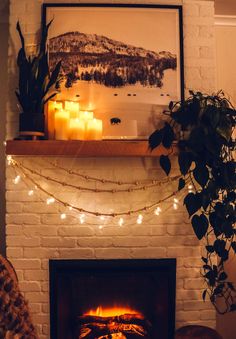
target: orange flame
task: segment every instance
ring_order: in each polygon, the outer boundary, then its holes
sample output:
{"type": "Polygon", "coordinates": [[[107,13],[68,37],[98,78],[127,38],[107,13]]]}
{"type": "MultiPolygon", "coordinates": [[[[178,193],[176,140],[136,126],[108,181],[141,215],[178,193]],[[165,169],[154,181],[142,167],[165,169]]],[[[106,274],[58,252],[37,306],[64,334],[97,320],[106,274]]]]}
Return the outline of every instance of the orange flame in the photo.
{"type": "Polygon", "coordinates": [[[85,313],[84,315],[94,316],[109,317],[118,316],[126,314],[132,314],[141,315],[141,313],[129,307],[116,306],[112,307],[105,307],[99,306],[95,309],[92,309],[85,313]]]}

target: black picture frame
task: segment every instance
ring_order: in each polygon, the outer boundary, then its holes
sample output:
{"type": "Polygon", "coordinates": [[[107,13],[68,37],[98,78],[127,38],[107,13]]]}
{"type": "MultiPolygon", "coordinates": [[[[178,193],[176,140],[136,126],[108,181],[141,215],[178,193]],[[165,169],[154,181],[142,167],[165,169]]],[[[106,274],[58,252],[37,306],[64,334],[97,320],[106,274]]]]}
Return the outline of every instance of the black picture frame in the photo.
{"type": "MultiPolygon", "coordinates": [[[[101,108],[98,112],[98,118],[103,117],[101,112],[105,112],[107,120],[116,117],[124,119],[129,111],[130,120],[137,118],[140,126],[139,133],[140,138],[146,138],[156,127],[156,120],[152,117],[171,101],[177,101],[184,100],[184,62],[183,39],[183,24],[182,5],[130,4],[119,4],[77,3],[44,3],[42,7],[42,24],[46,24],[50,19],[54,19],[49,31],[49,63],[59,59],[59,55],[63,55],[62,67],[69,86],[73,83],[75,77],[79,78],[78,83],[87,83],[99,82],[101,97],[107,98],[104,90],[108,89],[112,105],[100,105],[100,99],[96,99],[101,108]],[[95,73],[87,72],[80,71],[79,75],[73,70],[79,64],[77,59],[73,62],[69,61],[69,54],[61,47],[50,52],[50,47],[54,38],[54,46],[62,46],[69,42],[65,34],[82,32],[86,36],[95,35],[106,38],[105,43],[110,41],[118,43],[112,56],[112,64],[114,65],[120,57],[117,51],[120,47],[120,39],[114,38],[119,30],[114,24],[114,31],[102,27],[102,21],[104,15],[105,20],[110,20],[108,25],[110,28],[118,15],[122,27],[129,24],[127,18],[129,17],[131,30],[130,37],[121,39],[124,46],[125,53],[136,53],[141,63],[149,66],[142,66],[142,74],[134,73],[133,69],[139,69],[134,57],[129,54],[127,58],[129,66],[121,67],[121,75],[115,71],[115,76],[108,80],[106,65],[106,74],[95,78],[95,73]],[[160,32],[154,31],[152,39],[145,30],[150,21],[148,15],[159,20],[152,20],[154,26],[158,27],[157,21],[162,23],[160,32]],[[132,38],[137,30],[137,42],[139,39],[138,35],[144,30],[144,35],[139,43],[132,43],[132,38]],[[144,40],[149,40],[146,46],[151,45],[155,41],[155,48],[147,48],[141,44],[145,44],[144,40]],[[171,46],[172,39],[175,47],[165,50],[163,46],[171,46]],[[137,104],[141,104],[140,112],[146,112],[144,117],[139,111],[137,104]],[[133,51],[129,51],[129,46],[134,47],[133,51]],[[128,75],[124,68],[131,70],[128,75]],[[89,19],[96,16],[96,20],[89,19]],[[171,79],[167,78],[167,71],[171,79]],[[156,45],[160,46],[160,50],[157,49],[156,45]],[[151,52],[154,56],[149,58],[151,52]],[[85,31],[88,26],[90,31],[85,31]],[[76,27],[78,21],[78,29],[72,27],[76,27]],[[125,116],[121,115],[125,110],[125,116]],[[57,26],[60,27],[57,32],[57,26]],[[145,57],[141,56],[143,52],[145,57]],[[86,22],[86,14],[88,19],[86,22]]],[[[76,96],[83,100],[83,91],[71,91],[71,99],[76,96]]],[[[97,60],[104,66],[104,55],[100,54],[97,60]]],[[[77,54],[69,46],[71,55],[80,56],[82,52],[77,54]]],[[[84,69],[85,57],[77,69],[84,69]]],[[[90,55],[90,61],[94,63],[95,52],[90,55]]],[[[85,102],[87,106],[90,99],[86,98],[85,102]]],[[[94,102],[90,108],[94,111],[94,102]]],[[[88,106],[82,109],[90,109],[88,106]]],[[[89,92],[86,86],[86,93],[89,92]]]]}

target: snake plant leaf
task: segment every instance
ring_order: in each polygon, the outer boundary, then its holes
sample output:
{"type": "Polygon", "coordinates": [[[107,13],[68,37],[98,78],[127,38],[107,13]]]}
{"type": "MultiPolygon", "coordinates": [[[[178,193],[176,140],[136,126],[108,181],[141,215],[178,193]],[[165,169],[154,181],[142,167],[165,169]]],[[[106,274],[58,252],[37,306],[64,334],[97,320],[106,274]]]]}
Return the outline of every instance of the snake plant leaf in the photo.
{"type": "Polygon", "coordinates": [[[43,101],[44,103],[44,105],[50,100],[58,94],[56,92],[50,95],[43,101]]]}
{"type": "Polygon", "coordinates": [[[55,83],[58,78],[60,71],[61,65],[61,61],[59,61],[52,72],[51,75],[50,79],[46,88],[45,95],[55,83]]]}
{"type": "Polygon", "coordinates": [[[53,18],[49,23],[43,26],[41,32],[41,39],[40,48],[40,52],[44,52],[46,49],[46,45],[48,33],[49,28],[51,25],[53,21],[53,18]]]}
{"type": "MultiPolygon", "coordinates": [[[[21,106],[24,113],[38,114],[42,114],[44,110],[44,106],[48,93],[53,87],[57,83],[60,71],[61,62],[53,69],[51,74],[50,74],[48,62],[48,54],[46,44],[48,34],[48,30],[52,22],[51,20],[48,24],[43,26],[41,36],[40,48],[36,56],[27,58],[26,55],[24,38],[18,21],[17,28],[21,41],[22,46],[18,54],[17,62],[19,70],[19,87],[16,93],[17,98],[21,106]]],[[[55,90],[48,95],[51,99],[57,93],[55,90]]]]}
{"type": "Polygon", "coordinates": [[[21,42],[23,52],[24,50],[25,52],[25,42],[21,29],[19,21],[17,21],[16,28],[19,34],[21,42]]]}

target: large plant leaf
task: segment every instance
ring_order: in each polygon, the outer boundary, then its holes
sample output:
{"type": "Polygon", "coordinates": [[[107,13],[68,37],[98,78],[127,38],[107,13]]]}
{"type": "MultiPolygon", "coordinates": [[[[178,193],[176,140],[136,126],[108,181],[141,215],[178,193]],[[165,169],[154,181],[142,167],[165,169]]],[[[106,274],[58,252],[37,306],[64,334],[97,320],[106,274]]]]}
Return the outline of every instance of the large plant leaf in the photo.
{"type": "Polygon", "coordinates": [[[193,171],[193,175],[196,181],[203,187],[205,187],[209,179],[209,172],[207,166],[201,163],[197,163],[196,166],[193,171]]]}
{"type": "Polygon", "coordinates": [[[192,162],[192,156],[190,152],[180,152],[179,156],[178,154],[178,159],[180,171],[182,175],[186,175],[188,172],[191,166],[192,162]]]}
{"type": "Polygon", "coordinates": [[[171,163],[169,157],[164,155],[161,155],[160,158],[160,164],[161,168],[165,171],[166,175],[169,175],[171,168],[171,163]]]}
{"type": "Polygon", "coordinates": [[[171,124],[165,123],[165,125],[163,129],[163,134],[162,143],[165,148],[170,148],[173,142],[175,137],[174,132],[171,126],[169,125],[171,124]]]}
{"type": "Polygon", "coordinates": [[[210,286],[214,286],[215,285],[216,277],[215,273],[212,269],[211,271],[208,271],[205,275],[205,277],[208,281],[210,286]]]}
{"type": "Polygon", "coordinates": [[[214,246],[210,245],[206,245],[205,247],[208,252],[210,253],[214,253],[214,246]]]}
{"type": "Polygon", "coordinates": [[[200,240],[206,235],[208,228],[208,224],[209,226],[208,220],[204,214],[199,215],[201,216],[195,215],[194,215],[191,221],[193,229],[198,239],[200,240]]]}
{"type": "Polygon", "coordinates": [[[162,129],[154,131],[149,137],[149,148],[152,150],[159,146],[161,144],[163,136],[163,127],[162,129]]]}
{"type": "Polygon", "coordinates": [[[221,239],[216,239],[214,242],[214,246],[213,244],[215,252],[221,257],[223,255],[226,248],[226,241],[221,239]]]}
{"type": "Polygon", "coordinates": [[[211,200],[208,192],[206,191],[208,190],[203,190],[202,193],[202,206],[205,211],[206,211],[210,204],[211,200]]]}
{"type": "Polygon", "coordinates": [[[201,206],[201,199],[199,194],[189,193],[184,199],[184,205],[186,205],[187,210],[189,214],[189,216],[191,216],[199,210],[201,206]]]}
{"type": "Polygon", "coordinates": [[[179,179],[178,189],[179,191],[185,187],[185,180],[182,178],[179,179]]]}

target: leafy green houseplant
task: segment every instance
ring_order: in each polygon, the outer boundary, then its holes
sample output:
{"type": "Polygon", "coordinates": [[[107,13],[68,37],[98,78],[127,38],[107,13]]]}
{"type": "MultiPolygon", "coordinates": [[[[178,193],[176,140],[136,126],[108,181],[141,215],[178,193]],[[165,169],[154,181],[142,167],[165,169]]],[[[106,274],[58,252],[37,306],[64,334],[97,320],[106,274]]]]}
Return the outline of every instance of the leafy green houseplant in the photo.
{"type": "MultiPolygon", "coordinates": [[[[178,189],[181,190],[190,183],[193,188],[192,192],[187,191],[184,200],[184,204],[188,212],[194,232],[199,240],[205,239],[205,254],[202,258],[202,276],[205,281],[206,287],[203,293],[203,300],[208,296],[219,313],[236,311],[236,290],[232,282],[228,280],[225,270],[225,263],[228,259],[231,251],[236,253],[236,212],[235,208],[236,192],[236,165],[234,156],[236,148],[232,133],[236,124],[236,111],[222,91],[212,95],[207,95],[197,92],[190,91],[190,97],[183,101],[169,104],[169,110],[164,112],[169,117],[163,128],[154,132],[149,138],[149,145],[152,150],[161,144],[166,148],[170,148],[173,142],[177,140],[179,169],[182,175],[179,181],[178,189]]],[[[160,165],[168,176],[170,172],[172,158],[162,155],[160,159],[160,165]]]]}
{"type": "Polygon", "coordinates": [[[19,84],[18,88],[15,92],[22,110],[20,114],[20,135],[44,135],[45,122],[44,113],[44,105],[57,94],[55,87],[59,78],[61,62],[58,62],[52,71],[50,73],[48,62],[47,42],[48,30],[52,22],[52,21],[43,26],[41,32],[41,38],[39,46],[35,56],[27,56],[25,45],[25,41],[18,21],[16,26],[21,42],[21,47],[18,54],[17,63],[19,70],[19,84]]]}

